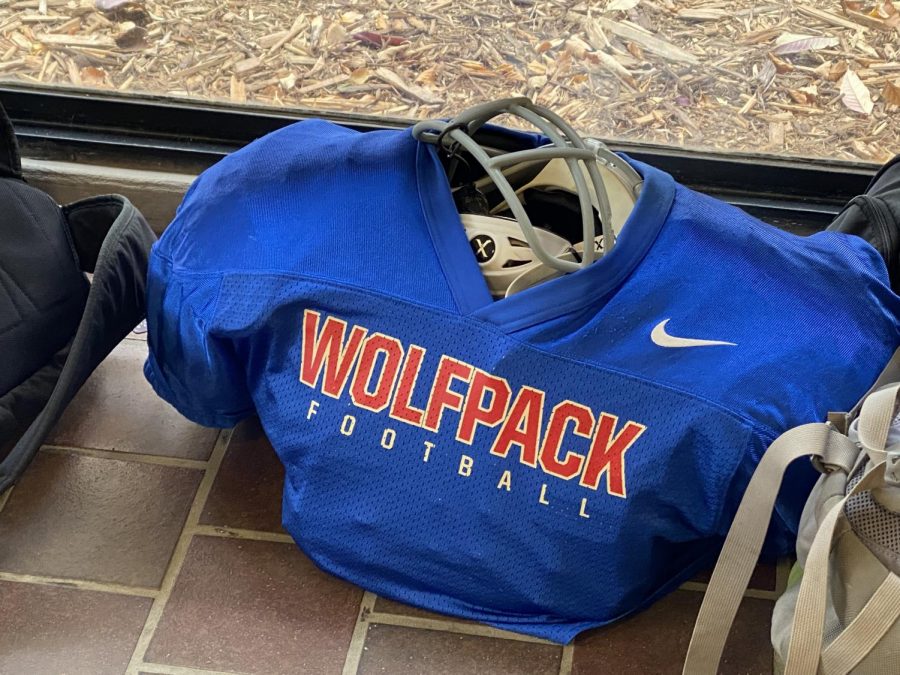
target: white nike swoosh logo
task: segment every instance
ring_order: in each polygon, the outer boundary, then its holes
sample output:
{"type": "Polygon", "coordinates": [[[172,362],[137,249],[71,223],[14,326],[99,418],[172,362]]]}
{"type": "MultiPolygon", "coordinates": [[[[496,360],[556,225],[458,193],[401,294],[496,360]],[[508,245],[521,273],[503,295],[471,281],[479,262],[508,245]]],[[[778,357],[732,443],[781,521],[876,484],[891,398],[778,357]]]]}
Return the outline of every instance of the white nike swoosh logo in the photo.
{"type": "Polygon", "coordinates": [[[665,319],[656,325],[651,332],[651,340],[658,346],[669,348],[699,347],[706,346],[737,346],[736,343],[724,341],[697,339],[676,337],[671,335],[666,332],[666,326],[670,319],[665,319]]]}

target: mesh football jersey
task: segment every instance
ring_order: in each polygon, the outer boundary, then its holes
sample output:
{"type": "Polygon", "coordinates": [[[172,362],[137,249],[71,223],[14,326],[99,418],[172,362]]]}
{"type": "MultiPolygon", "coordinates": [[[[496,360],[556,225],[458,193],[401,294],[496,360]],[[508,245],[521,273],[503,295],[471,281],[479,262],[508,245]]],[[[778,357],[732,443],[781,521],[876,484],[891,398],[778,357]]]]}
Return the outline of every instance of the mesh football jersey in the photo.
{"type": "MultiPolygon", "coordinates": [[[[590,267],[493,302],[464,233],[436,150],[400,130],[359,133],[321,121],[305,121],[270,134],[219,162],[196,180],[154,251],[150,266],[148,379],[160,395],[198,424],[228,427],[255,411],[286,468],[282,518],[287,531],[321,568],[392,599],[560,642],[646,606],[712,562],[755,465],[769,443],[784,430],[856,403],[898,345],[897,303],[879,255],[862,239],[830,232],[802,238],[775,229],[724,203],[684,188],[660,170],[632,161],[646,183],[612,253],[590,267]]],[[[768,537],[772,551],[788,551],[814,472],[801,466],[788,480],[768,537]]]]}

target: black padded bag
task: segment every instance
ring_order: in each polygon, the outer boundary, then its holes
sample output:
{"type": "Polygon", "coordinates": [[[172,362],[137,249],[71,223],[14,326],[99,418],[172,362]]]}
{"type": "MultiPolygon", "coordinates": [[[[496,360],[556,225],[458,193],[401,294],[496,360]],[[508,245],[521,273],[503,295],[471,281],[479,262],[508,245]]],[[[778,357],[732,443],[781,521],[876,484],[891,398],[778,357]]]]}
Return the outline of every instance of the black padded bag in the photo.
{"type": "Polygon", "coordinates": [[[0,494],[11,485],[21,474],[69,402],[94,369],[144,317],[146,276],[149,253],[155,236],[142,216],[126,198],[116,195],[100,196],[60,207],[50,196],[25,182],[21,172],[21,162],[12,125],[0,105],[0,494]]]}
{"type": "Polygon", "coordinates": [[[900,154],[880,169],[867,188],[865,193],[850,200],[844,208],[827,229],[857,235],[869,242],[881,254],[887,266],[893,292],[900,294],[900,154]]]}

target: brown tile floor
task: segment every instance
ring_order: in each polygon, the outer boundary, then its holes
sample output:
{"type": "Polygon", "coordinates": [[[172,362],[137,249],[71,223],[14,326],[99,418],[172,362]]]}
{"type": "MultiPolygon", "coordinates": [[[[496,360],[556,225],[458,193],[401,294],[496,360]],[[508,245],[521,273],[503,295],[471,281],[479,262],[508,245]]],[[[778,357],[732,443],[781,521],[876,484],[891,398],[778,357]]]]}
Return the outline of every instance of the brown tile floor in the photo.
{"type": "MultiPolygon", "coordinates": [[[[257,422],[247,421],[230,434],[203,429],[186,421],[154,395],[140,373],[147,343],[135,334],[108,358],[81,393],[20,483],[0,500],[0,672],[4,675],[59,673],[107,673],[197,675],[216,673],[509,674],[678,673],[708,576],[703,573],[641,614],[613,626],[584,633],[571,645],[562,647],[416,609],[371,594],[319,571],[291,542],[280,526],[282,469],[257,422]]],[[[772,604],[785,577],[785,567],[761,566],[754,576],[724,657],[722,673],[771,674],[773,653],[767,641],[772,604]]]]}

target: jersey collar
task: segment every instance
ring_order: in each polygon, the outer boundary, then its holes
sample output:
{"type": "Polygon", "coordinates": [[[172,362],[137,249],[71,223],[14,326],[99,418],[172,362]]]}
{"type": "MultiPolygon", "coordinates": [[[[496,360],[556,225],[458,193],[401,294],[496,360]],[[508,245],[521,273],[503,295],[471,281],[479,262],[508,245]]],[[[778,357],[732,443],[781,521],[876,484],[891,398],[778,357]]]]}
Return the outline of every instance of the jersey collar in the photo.
{"type": "Polygon", "coordinates": [[[520,330],[583,308],[589,305],[602,306],[640,262],[653,244],[668,214],[674,200],[675,184],[671,176],[642,163],[626,158],[644,178],[643,188],[635,206],[625,224],[613,250],[599,261],[586,268],[543,283],[510,297],[493,301],[468,242],[450,191],[449,184],[435,147],[425,143],[418,143],[416,164],[419,199],[442,268],[460,313],[488,321],[509,332],[520,330]]]}

